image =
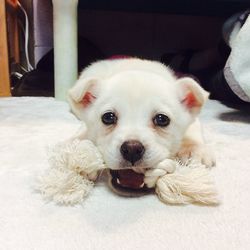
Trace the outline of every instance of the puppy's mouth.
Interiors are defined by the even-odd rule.
[[[113,170],[109,169],[110,177],[110,185],[113,190],[117,193],[124,196],[136,196],[143,195],[143,194],[151,192],[153,189],[148,188],[144,182],[144,175],[143,173],[139,173],[133,170],[134,169],[129,169]]]

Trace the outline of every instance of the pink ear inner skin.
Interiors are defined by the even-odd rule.
[[[199,102],[198,104],[197,100],[192,92],[189,92],[183,100],[182,103],[184,103],[187,108],[192,108],[196,106],[199,106]]]
[[[86,107],[93,102],[94,98],[95,99],[97,98],[90,93],[91,92],[86,92],[86,93],[83,98],[81,102],[82,102],[83,106]]]

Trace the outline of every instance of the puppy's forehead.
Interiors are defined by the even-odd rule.
[[[119,96],[124,98],[128,98],[132,101],[133,99],[137,100],[138,99],[152,97],[150,98],[157,97],[162,97],[167,98],[175,93],[175,85],[174,81],[167,80],[160,76],[156,74],[152,73],[136,71],[129,71],[127,72],[123,72],[119,74],[115,75],[109,79],[107,79],[105,85],[106,93],[111,95],[111,93],[115,96]]]

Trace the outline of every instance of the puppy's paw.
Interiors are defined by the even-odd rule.
[[[173,160],[167,159],[165,159],[165,160],[159,163],[155,169],[150,169],[145,172],[144,182],[147,186],[149,188],[155,187],[156,183],[159,178],[160,177],[167,174],[168,173],[172,173],[174,172],[176,168],[176,164]]]
[[[177,157],[180,158],[181,161],[185,162],[189,159],[191,158],[195,161],[200,163],[203,164],[208,167],[212,167],[216,165],[216,162],[215,157],[212,151],[208,146],[204,144],[192,143],[186,143],[182,145],[181,148],[177,154]]]

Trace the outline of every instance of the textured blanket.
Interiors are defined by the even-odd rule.
[[[205,136],[208,142],[213,145],[217,159],[217,165],[211,172],[215,180],[222,201],[219,206],[211,207],[190,205],[182,206],[169,206],[160,202],[156,196],[152,194],[137,198],[127,198],[118,196],[110,191],[107,187],[105,181],[100,180],[83,205],[78,205],[73,207],[59,206],[51,202],[47,204],[35,189],[36,179],[48,166],[46,148],[68,138],[79,128],[80,123],[70,112],[69,107],[66,103],[57,101],[51,98],[24,98],[0,98],[0,249],[18,249],[22,250],[41,249],[51,250],[98,249],[104,250],[117,249],[154,249],[161,250],[172,249],[176,250],[183,249],[217,249],[238,250],[249,249],[250,243],[250,141],[250,112],[239,111],[226,107],[215,101],[209,101],[201,114]]]

